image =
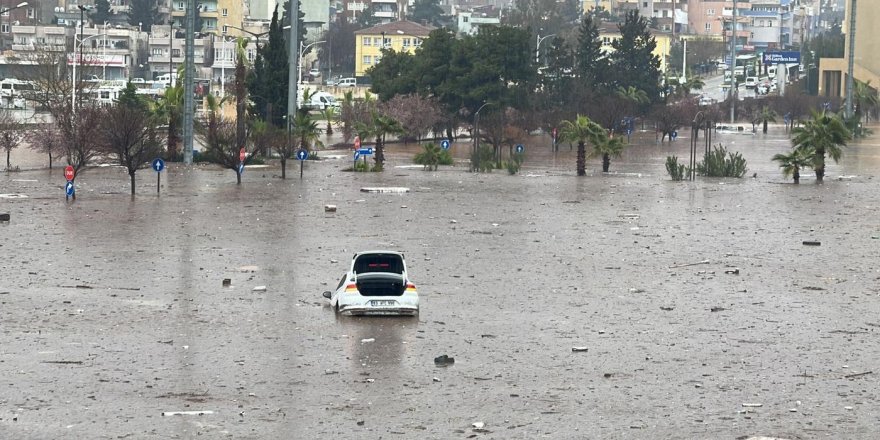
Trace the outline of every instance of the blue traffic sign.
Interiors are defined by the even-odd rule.
[[[763,64],[799,64],[801,61],[801,53],[798,51],[769,51],[763,53]]]
[[[239,174],[243,174],[244,168],[244,163],[242,162],[241,161],[238,167],[238,172]]]
[[[164,169],[165,165],[165,164],[162,158],[157,158],[152,161],[152,167],[156,172],[160,172]]]
[[[373,153],[373,148],[371,147],[367,147],[369,148],[361,148],[355,151],[359,155],[372,155]]]
[[[69,197],[74,195],[75,191],[74,185],[72,181],[67,181],[65,188],[66,195]]]
[[[440,143],[441,148],[445,150],[448,150],[450,146],[450,144],[449,140],[445,139],[442,139]]]
[[[302,161],[308,159],[309,153],[306,149],[298,149],[296,153],[296,159]]]
[[[524,146],[521,144],[517,144],[515,147],[516,152],[519,153],[523,153],[524,151]]]
[[[359,152],[356,150],[353,155],[354,160],[357,160],[360,156]]]

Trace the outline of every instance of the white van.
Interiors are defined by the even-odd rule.
[[[336,86],[339,87],[354,87],[358,84],[356,78],[350,77],[348,78],[342,78],[337,82]]]
[[[340,104],[330,93],[324,92],[315,92],[311,97],[308,107],[314,109],[323,110],[327,108],[340,108]]]
[[[777,66],[769,66],[767,72],[768,70],[768,75],[770,79],[775,79],[775,78],[777,74]]]

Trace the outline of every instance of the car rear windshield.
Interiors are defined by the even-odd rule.
[[[359,256],[356,260],[354,266],[354,273],[382,272],[397,273],[403,273],[403,259],[400,255],[392,254],[369,254]]]

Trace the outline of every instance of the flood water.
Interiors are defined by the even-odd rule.
[[[658,144],[645,132],[602,175],[598,158],[588,162],[588,177],[575,177],[575,153],[563,144],[555,154],[543,138],[525,143],[527,159],[522,173],[468,174],[466,163],[432,172],[410,167],[417,146],[390,145],[384,173],[350,173],[348,157],[306,163],[302,181],[296,161],[288,162],[288,179],[282,181],[278,164],[247,168],[239,186],[232,171],[170,163],[157,196],[155,172],[141,170],[137,196],[129,196],[127,175],[115,166],[90,169],[78,176],[77,201],[64,201],[62,169],[46,170],[45,158],[16,149],[12,161],[25,171],[0,174],[0,213],[9,213],[12,221],[0,224],[0,332],[3,350],[0,359],[0,438],[396,438],[406,439],[743,438],[751,437],[872,439],[880,435],[876,365],[880,355],[880,276],[876,263],[880,250],[878,139],[872,138],[847,146],[840,164],[830,164],[825,185],[815,185],[807,172],[801,186],[785,181],[770,157],[791,147],[778,128],[768,135],[720,134],[715,139],[748,159],[748,178],[671,182],[663,169],[667,154],[687,162],[688,138]],[[335,315],[320,293],[334,288],[355,252],[372,248],[402,251],[422,299],[418,318],[354,318]],[[363,193],[361,187],[408,187],[404,194]],[[466,159],[471,144],[466,140],[453,145],[454,157]],[[437,367],[432,359],[443,354],[456,358],[453,366]]]

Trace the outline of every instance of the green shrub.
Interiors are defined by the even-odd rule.
[[[424,166],[424,170],[437,170],[440,163],[440,156],[442,149],[438,146],[432,143],[423,145],[423,150],[415,155],[414,159],[414,163]]]
[[[514,153],[511,161],[506,162],[504,165],[510,175],[514,175],[520,171],[522,164],[524,160],[524,153]]]
[[[667,156],[666,161],[666,169],[673,181],[683,181],[686,174],[686,166],[678,163],[678,160],[676,156]]]
[[[703,163],[697,163],[697,172],[701,175],[709,177],[734,177],[741,178],[747,170],[746,161],[739,153],[728,152],[723,146],[719,144],[711,149],[704,157]]]
[[[475,172],[491,172],[494,167],[494,153],[492,148],[487,146],[480,146],[477,151],[471,155],[471,170]]]
[[[309,151],[309,152],[307,160],[319,160],[319,156],[318,151],[314,150]]]

